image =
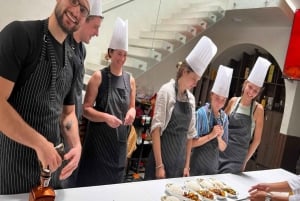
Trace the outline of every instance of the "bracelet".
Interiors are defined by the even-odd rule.
[[[157,169],[164,167],[164,164],[161,164],[157,166],[154,168]]]

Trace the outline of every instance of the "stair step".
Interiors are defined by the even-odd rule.
[[[172,16],[174,17],[187,19],[185,18],[196,18],[205,20],[209,22],[216,22],[219,18],[220,17],[213,12],[181,12],[183,13],[179,13]]]
[[[155,24],[151,25],[151,31],[179,31],[179,32],[182,31],[186,31],[188,28],[189,24],[160,24],[154,25]]]
[[[201,7],[214,6],[220,6],[224,8],[227,7],[228,2],[223,0],[200,0],[202,1],[196,0],[189,0],[189,5],[197,7],[197,6]]]
[[[161,58],[163,58],[171,53],[169,52],[171,51],[166,50],[162,48],[156,48],[155,51],[159,52],[161,54]]]
[[[129,46],[128,52],[130,55],[134,55],[142,57],[148,57],[156,59],[157,61],[161,61],[162,56],[160,52],[155,51],[155,49],[139,47]]]
[[[183,44],[183,43],[177,40],[173,39],[166,39],[166,41],[167,41],[173,45],[174,49],[174,50],[182,46]]]
[[[140,34],[140,38],[152,38],[164,40],[165,39],[170,39],[177,40],[183,43],[184,43],[188,40],[186,40],[186,36],[181,32],[163,31],[155,31],[157,32],[151,31],[142,31]]]
[[[203,0],[199,1],[200,0],[195,0],[193,1],[189,0],[189,6],[192,7],[204,7],[219,6],[224,8],[227,7],[227,2],[223,0],[212,0],[214,1],[210,0],[204,1]]]
[[[124,66],[130,66],[132,68],[138,69],[144,72],[146,71],[148,67],[148,63],[146,61],[139,59],[136,57],[134,57],[129,54],[127,54],[126,62],[125,62]]]
[[[147,63],[147,68],[144,70],[147,70],[153,66],[155,64],[159,62],[160,61],[158,61],[155,59],[148,57],[144,57],[133,55],[128,54],[130,55],[126,56],[137,60],[138,60],[142,61],[146,63]],[[126,63],[126,66],[130,66],[132,65],[127,65]]]
[[[188,12],[199,12],[197,13],[205,12],[207,13],[211,12],[215,13],[219,13],[223,15],[224,15],[225,11],[221,6],[210,6],[206,7],[198,6],[200,7],[193,5],[188,6],[190,7],[183,8],[181,9],[181,13]]]
[[[129,73],[135,78],[144,73],[145,71],[135,68],[134,68],[130,66],[123,66],[123,70]]]
[[[158,49],[164,49],[170,52],[173,52],[174,50],[174,45],[171,43],[165,40],[158,40],[148,39],[144,39],[138,38],[140,39],[129,39],[129,46],[140,47]]]
[[[166,18],[162,19],[162,23],[165,24],[184,24],[199,25],[204,22],[208,24],[212,23],[208,21],[203,19],[195,18],[181,18],[175,17],[173,18]]]

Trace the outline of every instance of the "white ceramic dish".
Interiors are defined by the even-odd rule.
[[[169,195],[165,195],[161,197],[161,201],[181,201],[178,197]]]
[[[166,193],[169,195],[174,196],[178,198],[183,201],[200,201],[201,196],[194,192],[190,191],[184,187],[183,187],[178,184],[170,183],[172,184],[166,184]]]

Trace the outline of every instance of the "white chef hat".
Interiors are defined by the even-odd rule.
[[[233,70],[234,69],[221,65],[220,65],[218,70],[216,78],[214,82],[213,87],[211,91],[216,94],[220,96],[225,97],[227,98],[229,94],[229,91],[232,78]]]
[[[268,69],[271,64],[267,59],[260,57],[258,57],[255,63],[247,80],[252,83],[260,87],[262,87],[267,73]]]
[[[102,17],[103,16],[102,11],[102,0],[89,0],[90,8],[90,15],[93,16],[98,16]]]
[[[119,17],[118,17],[115,23],[115,25],[111,40],[109,46],[109,48],[115,49],[119,49],[123,50],[128,51],[128,20],[123,20]]]
[[[201,77],[210,62],[215,55],[217,51],[217,47],[216,46],[211,39],[206,36],[201,37],[201,38],[193,49],[186,58],[186,60],[187,62],[197,75]]]

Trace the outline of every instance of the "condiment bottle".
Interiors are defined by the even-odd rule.
[[[51,173],[49,169],[45,168],[41,170],[40,181],[40,185],[32,189],[29,196],[29,201],[54,201],[55,199],[55,192],[53,188],[49,186],[50,181],[51,177]]]

